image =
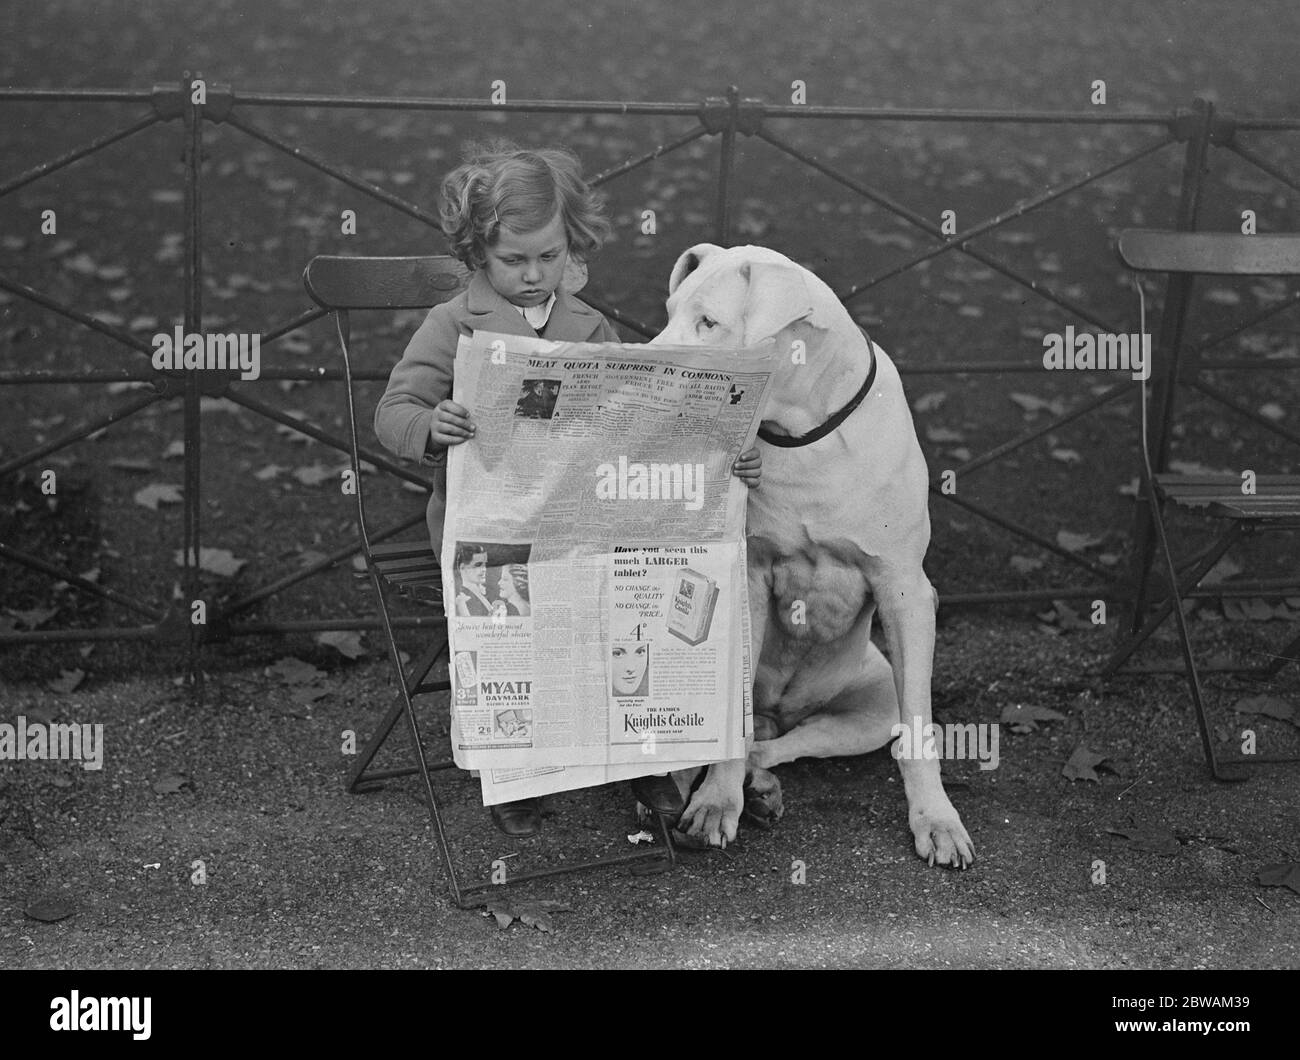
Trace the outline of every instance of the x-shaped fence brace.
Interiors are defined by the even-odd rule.
[[[0,197],[164,121],[182,120],[185,132],[185,331],[202,331],[202,122],[225,124],[434,229],[438,220],[419,206],[247,120],[235,107],[271,106],[681,116],[695,118],[695,128],[592,177],[591,184],[600,186],[707,136],[721,137],[713,238],[728,244],[736,136],[753,136],[914,226],[935,242],[838,293],[846,304],[894,276],[950,252],[966,255],[1069,313],[1107,332],[1121,331],[1112,323],[971,242],[1047,204],[1180,142],[1186,144],[1176,228],[1195,229],[1210,147],[1225,148],[1292,190],[1300,190],[1295,179],[1236,140],[1238,130],[1300,131],[1300,119],[1245,120],[1224,116],[1204,99],[1172,114],[1128,114],[950,111],[768,105],[729,88],[725,96],[693,104],[612,102],[440,100],[262,94],[237,95],[226,85],[205,83],[202,102],[192,89],[199,81],[185,73],[177,86],[157,85],[149,92],[26,90],[0,91],[0,101],[147,102],[153,113],[1,183]],[[1135,125],[1161,131],[1154,141],[953,234],[890,196],[767,130],[766,121],[785,118],[878,121]],[[201,599],[200,399],[218,396],[345,453],[347,441],[253,397],[235,383],[236,373],[151,370],[147,373],[38,371],[1,372],[0,383],[149,381],[154,389],[0,464],[0,476],[15,471],[167,399],[181,398],[184,409],[184,587],[190,602]],[[231,618],[358,553],[355,542],[220,607],[201,626],[186,620],[186,612],[159,608],[0,543],[0,555],[146,617],[151,626],[0,633],[0,644],[36,641],[151,638],[186,642],[191,678],[196,677],[195,652],[201,641],[229,635],[378,628],[378,620],[353,617],[234,625]],[[1204,370],[1280,368],[1248,360],[1205,360],[1201,354],[1298,303],[1300,292],[1187,350],[1179,364],[1191,279],[1173,276],[1166,296],[1159,339],[1153,417],[1157,471],[1167,467],[1176,386],[1190,387],[1291,443],[1300,444],[1300,435],[1240,404],[1199,377]],[[1092,585],[945,596],[949,604],[1102,596],[1119,590],[1116,574],[1004,514],[945,491],[935,481],[932,492],[1100,579]],[[986,468],[1036,440],[1132,392],[1123,382],[953,468],[959,478]],[[60,314],[147,357],[154,351],[142,338],[0,274],[0,288]],[[1015,360],[901,366],[902,374],[1036,372],[1042,366]],[[363,458],[375,467],[428,491],[427,480],[383,454],[364,449]],[[627,328],[649,338],[655,330],[584,289],[583,299]],[[338,380],[342,370],[314,368],[264,370],[263,379]],[[265,346],[326,314],[318,309],[304,313],[262,335]],[[1149,516],[1140,497],[1136,535],[1138,564],[1149,558]],[[423,522],[422,511],[371,535],[379,543]],[[405,627],[441,627],[442,618],[408,617],[398,620]],[[1236,592],[1260,591],[1273,583],[1236,584]],[[356,380],[384,380],[387,373],[360,371]]]

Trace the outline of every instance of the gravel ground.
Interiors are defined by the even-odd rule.
[[[519,899],[563,901],[551,933],[452,907],[427,817],[410,780],[361,797],[343,793],[342,731],[367,732],[392,693],[379,663],[339,664],[315,683],[329,692],[306,707],[292,701],[292,688],[251,668],[212,674],[201,707],[163,675],[100,683],[58,698],[34,686],[0,686],[12,713],[104,723],[104,769],[41,762],[10,765],[0,788],[0,965],[33,968],[637,967],[806,968],[1295,968],[1300,966],[1300,894],[1255,882],[1265,865],[1298,861],[1295,767],[1262,767],[1245,785],[1216,784],[1206,775],[1183,685],[1172,678],[1125,678],[1103,688],[1087,681],[1108,641],[1103,633],[1055,635],[1040,624],[954,618],[941,628],[935,689],[937,718],[995,722],[1007,703],[1050,707],[1066,717],[1021,735],[1002,725],[999,767],[982,772],[974,762],[945,763],[948,789],[975,841],[979,860],[965,873],[929,867],[913,855],[897,767],[886,753],[780,766],[787,814],[772,831],[747,830],[726,852],[685,852],[673,873],[637,877],[621,867],[524,886]],[[463,874],[483,879],[499,857],[510,867],[584,859],[627,847],[634,801],[623,785],[552,797],[541,837],[511,841],[492,830],[473,784],[458,774],[438,778]],[[1107,758],[1095,781],[1065,779],[1062,766],[1080,743]],[[43,896],[66,900],[77,911],[58,923],[37,923],[22,911]],[[1298,734],[1284,722],[1255,718],[1268,746],[1297,753]],[[446,712],[430,697],[429,738],[435,751]],[[1107,830],[1146,828],[1160,853]],[[400,731],[384,754],[397,763],[405,739]],[[189,780],[178,792],[158,792],[177,773]],[[1198,634],[1214,638],[1224,624],[1198,623]],[[802,861],[807,882],[792,883]],[[201,860],[207,882],[193,882]]]

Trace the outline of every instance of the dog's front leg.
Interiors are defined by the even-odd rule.
[[[937,597],[924,574],[906,580],[888,579],[875,586],[898,695],[900,723],[916,734],[932,723],[931,690]],[[899,757],[916,852],[931,863],[966,868],[974,859],[973,844],[943,788],[938,759],[915,756]]]
[[[744,807],[744,785],[747,769],[747,761],[753,749],[754,739],[752,731],[746,738],[746,758],[726,761],[710,765],[706,776],[690,799],[677,828],[694,839],[707,841],[710,846],[724,847],[735,840],[739,819]],[[771,564],[760,554],[750,554],[747,573],[751,631],[751,671],[757,673],[767,626],[771,587]]]

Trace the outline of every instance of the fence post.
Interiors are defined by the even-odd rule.
[[[739,92],[737,86],[731,84],[726,91],[726,120],[721,132],[718,184],[715,215],[714,237],[717,244],[726,247],[730,241],[730,187],[734,161],[734,151],[739,112]]]
[[[184,583],[183,619],[186,629],[186,656],[189,688],[196,699],[203,695],[202,672],[198,657],[203,629],[193,621],[193,603],[201,598],[201,479],[200,475],[201,403],[200,372],[185,372],[184,399],[184,527],[183,531]],[[202,104],[195,102],[195,79],[186,70],[182,77],[184,134],[185,196],[185,333],[202,334],[202,178]]]
[[[1151,456],[1153,472],[1160,473],[1167,469],[1184,331],[1194,277],[1186,273],[1169,274],[1161,315],[1160,332],[1153,351],[1151,416],[1148,422],[1153,442]],[[1174,115],[1173,128],[1175,135],[1187,139],[1175,228],[1192,232],[1196,227],[1213,128],[1214,103],[1198,97],[1194,99],[1191,112]],[[1130,636],[1141,628],[1155,542],[1151,505],[1157,502],[1140,489],[1135,517],[1132,580],[1133,592]],[[1119,633],[1122,639],[1126,635],[1121,622]]]

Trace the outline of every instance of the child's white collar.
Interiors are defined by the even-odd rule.
[[[524,307],[518,306],[513,306],[534,330],[540,333],[548,321],[556,300],[554,291],[547,301],[541,305]]]

